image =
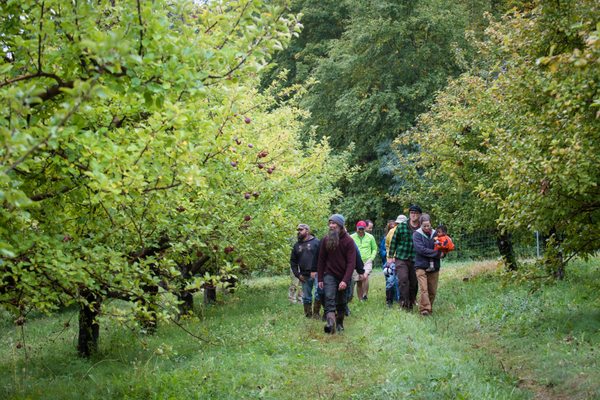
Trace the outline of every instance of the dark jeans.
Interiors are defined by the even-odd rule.
[[[324,308],[326,313],[339,311],[338,312],[344,313],[347,300],[347,290],[340,291],[338,290],[339,284],[341,281],[332,275],[326,274],[323,281],[324,283]]]
[[[318,285],[315,278],[311,278],[309,274],[308,276],[304,276],[305,281],[302,284],[302,289],[303,293],[302,297],[303,301],[303,304],[312,304],[313,300],[313,288],[315,285],[318,289]],[[319,293],[317,289],[315,296],[315,300],[318,301],[319,299]]]
[[[415,269],[413,261],[407,260],[398,260],[397,258],[395,262],[396,266],[396,272],[398,279],[400,294],[400,304],[403,308],[410,309],[415,305],[418,288],[418,283]]]
[[[399,289],[398,278],[396,274],[391,274],[386,277],[386,301],[391,304],[395,301],[400,301],[400,294]]]

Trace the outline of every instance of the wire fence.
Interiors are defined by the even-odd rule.
[[[459,261],[470,260],[495,259],[500,257],[496,236],[491,232],[482,231],[475,233],[451,235],[455,247],[454,251],[450,252],[445,259]],[[525,259],[539,258],[543,253],[543,245],[540,236],[536,231],[512,236],[513,248],[516,258]],[[378,245],[381,245],[381,240],[384,233],[383,229],[374,229],[373,234],[377,240]]]

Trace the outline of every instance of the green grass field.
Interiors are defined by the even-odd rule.
[[[529,284],[507,284],[491,262],[448,264],[443,267],[434,316],[428,318],[385,307],[382,272],[374,273],[368,302],[351,303],[352,314],[346,321],[344,335],[327,336],[323,332],[323,323],[303,316],[301,305],[290,305],[287,299],[287,279],[282,277],[257,279],[248,282],[234,295],[219,294],[219,304],[212,306],[196,305],[197,317],[181,321],[184,327],[203,341],[193,337],[174,324],[161,326],[155,335],[149,336],[132,329],[102,321],[100,353],[90,360],[79,359],[75,351],[77,316],[75,309],[56,316],[31,318],[24,327],[25,347],[17,350],[17,343],[23,341],[23,333],[5,312],[0,320],[0,398],[23,399],[212,399],[600,399],[600,363],[598,355],[600,339],[600,259],[587,262],[577,261],[569,264],[567,279],[531,292]]]

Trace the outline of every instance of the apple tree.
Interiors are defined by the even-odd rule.
[[[32,1],[4,1],[0,6],[2,60],[0,64],[0,95],[3,100],[0,153],[0,304],[15,311],[21,325],[32,310],[50,313],[72,303],[80,305],[78,352],[87,356],[97,347],[103,302],[110,297],[132,302],[132,310],[122,311],[120,318],[138,317],[150,328],[177,311],[169,293],[189,304],[191,293],[256,269],[281,268],[287,256],[288,238],[299,219],[313,224],[326,217],[331,199],[338,195],[333,185],[344,170],[344,157],[332,156],[325,141],[303,146],[295,139],[301,112],[296,106],[293,93],[282,96],[270,91],[258,93],[260,73],[274,50],[282,48],[299,27],[296,17],[270,2],[252,1],[205,2],[181,1]]]
[[[417,164],[433,182],[427,193],[433,197],[454,193],[454,198],[464,205],[457,210],[468,208],[475,214],[474,222],[494,219],[502,231],[537,230],[549,238],[545,265],[551,274],[562,276],[564,256],[589,255],[597,250],[597,227],[600,216],[598,163],[600,151],[600,125],[597,90],[600,81],[599,56],[599,27],[594,17],[598,15],[598,3],[593,1],[539,2],[535,7],[509,13],[501,21],[491,24],[486,33],[488,38],[479,45],[481,60],[438,95],[436,103],[430,112],[422,117],[417,131],[421,152]]]

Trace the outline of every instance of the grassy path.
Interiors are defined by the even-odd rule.
[[[374,275],[368,302],[352,302],[352,312],[343,335],[328,336],[323,333],[322,322],[303,318],[301,305],[290,305],[287,300],[287,278],[254,279],[235,295],[225,296],[223,304],[199,309],[199,319],[184,321],[185,328],[206,340],[198,341],[173,325],[162,327],[155,336],[146,336],[119,326],[103,324],[109,329],[102,331],[101,354],[91,360],[79,360],[74,353],[75,327],[64,328],[65,321],[72,317],[71,325],[77,325],[74,311],[52,318],[40,318],[27,324],[28,360],[15,346],[21,333],[5,320],[0,327],[0,398],[251,399],[525,399],[600,398],[598,350],[600,335],[600,285],[595,277],[600,271],[598,259],[588,263],[574,263],[580,268],[566,281],[531,294],[526,286],[503,286],[491,263],[449,265],[444,268],[434,317],[427,318],[384,307],[383,278],[380,272]]]

